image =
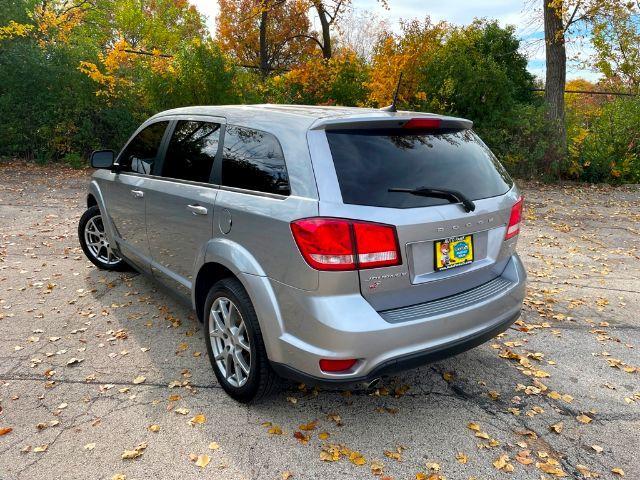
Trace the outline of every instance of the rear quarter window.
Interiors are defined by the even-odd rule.
[[[326,133],[333,159],[344,203],[395,208],[411,208],[447,204],[446,200],[412,195],[407,193],[389,192],[389,188],[404,188],[413,189],[423,187],[446,189],[459,191],[472,200],[487,198],[504,194],[512,187],[512,181],[504,169],[486,145],[470,130],[454,130],[425,133],[411,133],[395,130],[328,130]]]
[[[227,125],[224,137],[221,176],[222,185],[254,191],[283,195],[290,195],[289,181],[283,153],[279,143],[275,136],[267,132],[231,125]]]

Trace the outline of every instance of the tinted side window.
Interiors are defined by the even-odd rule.
[[[151,124],[140,132],[135,137],[121,154],[118,162],[123,172],[133,172],[145,174],[151,174],[153,171],[153,167],[157,159],[158,151],[168,122],[164,121]]]
[[[220,129],[220,125],[215,123],[191,121],[178,121],[170,141],[162,168],[162,176],[179,179],[201,182],[209,182],[212,167],[218,148]]]
[[[288,177],[283,154],[278,140],[271,134],[256,130],[228,125],[226,129],[223,149],[222,176],[221,180],[223,185],[276,194],[289,195],[290,191]]]

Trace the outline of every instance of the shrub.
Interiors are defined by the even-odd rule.
[[[579,164],[581,179],[592,182],[633,183],[640,183],[640,115],[640,99],[618,99],[603,106],[599,115],[593,122],[589,130],[573,141],[570,147]]]
[[[278,103],[285,103],[356,106],[361,105],[365,102],[367,95],[367,90],[365,86],[369,74],[367,64],[350,50],[344,50],[336,53],[331,59],[314,58],[285,74],[272,78],[269,82],[266,93],[269,100]]]

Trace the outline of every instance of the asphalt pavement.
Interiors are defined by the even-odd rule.
[[[194,314],[144,276],[130,272],[114,273],[99,271],[83,256],[77,241],[77,222],[84,209],[89,172],[14,162],[0,164],[0,479],[361,479],[459,479],[640,478],[640,188],[579,185],[549,186],[525,183],[526,212],[518,249],[529,273],[528,297],[520,320],[502,336],[456,357],[385,379],[377,390],[325,390],[290,383],[260,405],[239,405],[225,395],[212,374],[200,328]]]

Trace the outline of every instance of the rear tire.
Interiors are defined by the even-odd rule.
[[[123,259],[113,251],[105,234],[104,224],[102,219],[102,215],[98,206],[94,205],[86,210],[79,221],[78,230],[78,235],[80,244],[83,251],[89,260],[100,269],[114,271],[124,271],[130,268]]]
[[[242,403],[255,402],[271,394],[279,383],[279,378],[272,368],[268,360],[257,316],[249,296],[240,282],[234,278],[226,278],[219,281],[212,286],[206,298],[204,308],[203,331],[210,361],[218,382],[228,395]]]

